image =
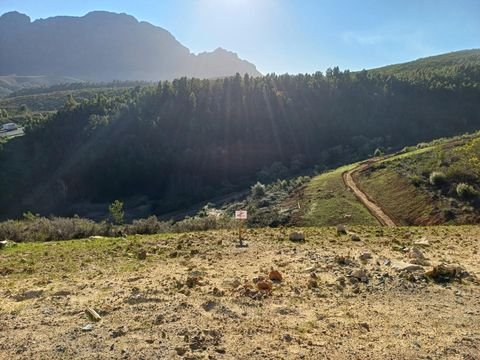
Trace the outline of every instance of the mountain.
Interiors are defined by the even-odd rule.
[[[70,77],[93,81],[128,80],[169,80],[184,76],[188,77],[209,78],[248,73],[252,76],[261,76],[253,64],[239,58],[236,54],[220,48],[210,53],[193,54],[166,30],[146,22],[140,22],[130,15],[96,11],[81,17],[62,16],[36,20],[32,22],[28,16],[17,12],[6,13],[0,17],[0,75],[34,75]]]

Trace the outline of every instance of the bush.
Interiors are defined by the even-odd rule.
[[[134,220],[131,225],[127,225],[125,229],[126,233],[131,235],[136,234],[154,234],[172,232],[172,222],[159,221],[157,217],[153,215],[145,219]]]
[[[430,175],[429,180],[430,184],[434,186],[440,186],[446,183],[447,181],[446,175],[442,172],[432,172]]]
[[[9,240],[18,242],[53,241],[86,238],[95,235],[108,236],[115,235],[116,229],[108,224],[104,223],[97,223],[91,220],[76,218],[48,218],[36,216],[27,220],[19,221],[10,220],[5,222],[0,223],[0,240]]]
[[[477,196],[478,194],[474,187],[468,184],[464,183],[459,183],[456,188],[456,192],[459,197],[464,198],[472,198]]]
[[[119,225],[123,224],[124,220],[123,202],[119,201],[120,200],[115,200],[109,207],[109,211],[111,220],[113,223]]]
[[[266,190],[265,185],[264,185],[259,182],[256,183],[256,184],[251,187],[251,193],[253,197],[257,199],[262,197],[265,196],[266,192]]]

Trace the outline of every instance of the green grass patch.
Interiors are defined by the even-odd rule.
[[[357,164],[352,164],[317,176],[312,179],[306,186],[301,203],[303,214],[299,222],[303,226],[318,226],[335,225],[341,223],[347,224],[378,225],[377,221],[364,206],[357,199],[354,194],[347,189],[343,182],[342,173],[357,166]]]

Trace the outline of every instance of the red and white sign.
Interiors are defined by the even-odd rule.
[[[248,219],[247,218],[247,211],[245,210],[237,210],[239,211],[235,211],[235,219],[244,220]]]

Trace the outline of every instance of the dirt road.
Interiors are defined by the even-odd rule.
[[[375,162],[373,161],[363,163],[354,169],[344,172],[343,175],[343,180],[346,186],[353,192],[360,202],[362,202],[372,214],[382,225],[391,227],[396,226],[395,222],[375,203],[368,197],[368,195],[361,190],[356,183],[353,176],[356,173],[364,170],[370,166]]]

